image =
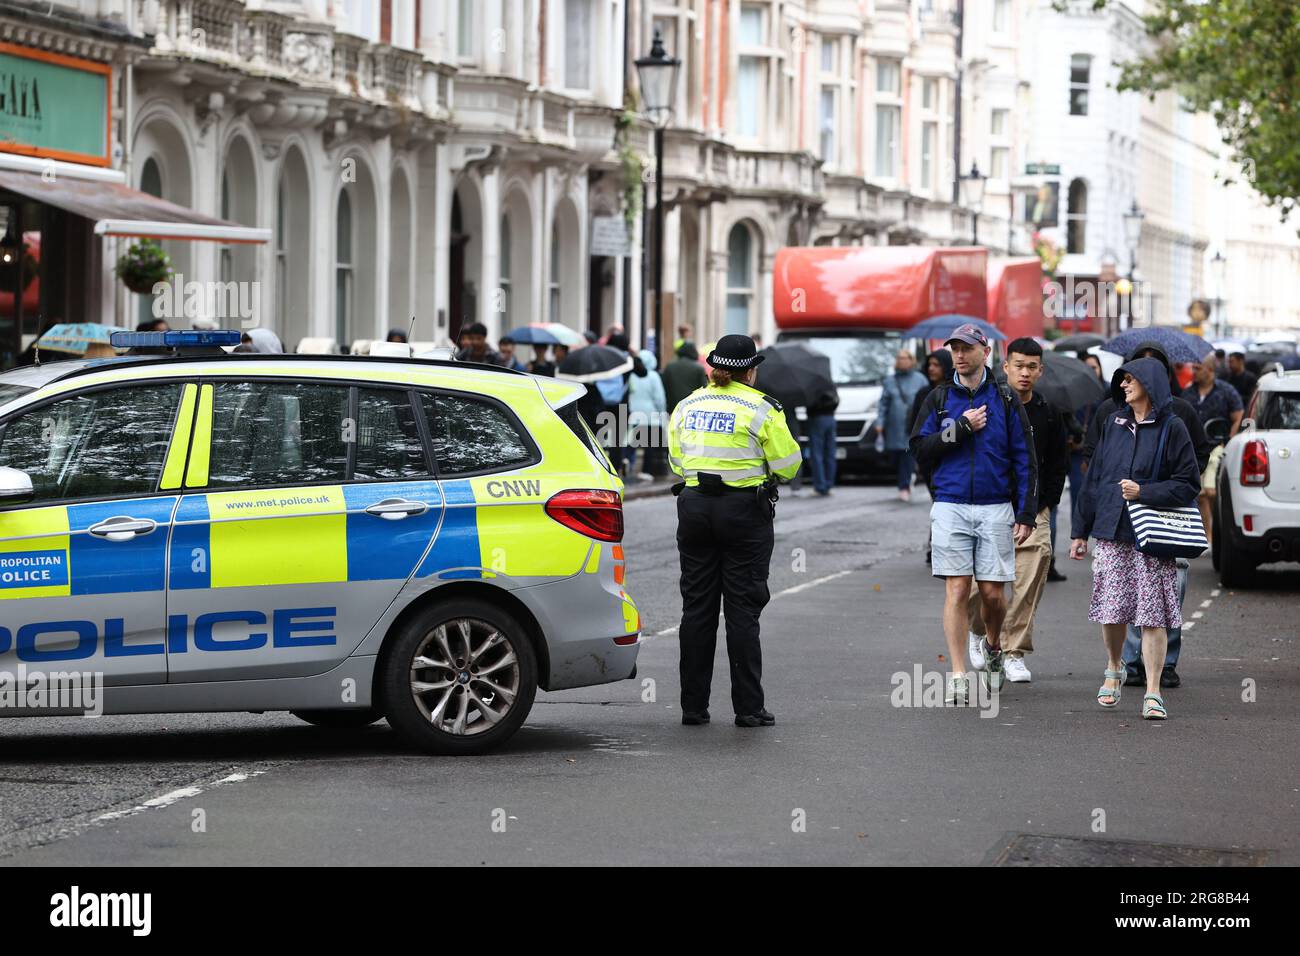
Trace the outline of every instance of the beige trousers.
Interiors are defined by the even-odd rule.
[[[999,644],[1006,655],[1020,657],[1033,652],[1032,638],[1034,618],[1045,584],[1051,561],[1050,515],[1048,509],[1043,509],[1037,516],[1035,529],[1024,544],[1017,546],[1015,554],[1016,576]],[[973,590],[969,604],[970,630],[981,637],[987,634],[981,614],[981,603],[978,590]]]

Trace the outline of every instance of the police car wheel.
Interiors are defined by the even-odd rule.
[[[362,728],[382,719],[383,713],[373,709],[349,709],[347,710],[313,710],[291,711],[294,716],[308,723],[325,728],[340,729]]]
[[[423,612],[405,627],[385,654],[382,678],[384,708],[390,724],[411,744],[430,753],[464,755],[486,752],[508,739],[525,720],[536,696],[537,670],[534,650],[524,629],[509,615],[487,603],[461,599]]]

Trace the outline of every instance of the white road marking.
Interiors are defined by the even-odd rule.
[[[100,823],[129,817],[149,810],[167,807],[181,800],[196,796],[205,791],[203,786],[190,786],[175,790],[147,800],[135,806],[122,810],[108,812],[93,818],[92,823]],[[243,782],[253,777],[261,775],[266,771],[254,771],[250,773],[234,773],[211,784],[212,788],[225,784]]]
[[[846,569],[814,580],[790,587],[777,593],[774,597],[779,597],[791,595],[820,585],[847,575],[853,573],[853,569]]]
[[[1212,603],[1212,599],[1207,599],[1200,604],[1200,608],[1208,608]]]
[[[847,569],[787,588],[775,594],[773,598],[791,595],[817,586],[850,574],[855,569]],[[642,643],[655,639],[676,634],[680,630],[677,625],[643,637]]]
[[[1190,621],[1183,624],[1182,629],[1184,631],[1191,629],[1195,626],[1195,622]]]
[[[1192,614],[1193,619],[1199,619],[1203,617],[1203,612],[1198,610]]]
[[[1221,590],[1216,588],[1211,591],[1211,597],[1214,598],[1220,596]]]

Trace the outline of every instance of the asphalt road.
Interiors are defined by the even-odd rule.
[[[286,714],[0,720],[0,862],[7,864],[474,864],[689,863],[980,864],[1005,859],[1007,845],[1027,846],[1024,835],[1076,838],[1103,859],[1179,859],[1183,846],[1248,851],[1274,863],[1300,864],[1297,620],[1300,615],[1300,570],[1265,569],[1260,590],[1236,593],[1220,589],[1206,559],[1195,564],[1184,613],[1195,617],[1181,664],[1185,685],[1166,694],[1172,719],[1161,725],[1138,720],[1140,693],[1129,687],[1116,713],[1094,703],[1104,661],[1097,628],[1086,621],[1089,569],[1068,561],[1069,581],[1050,585],[1038,621],[1032,685],[1008,685],[991,711],[896,706],[895,675],[944,670],[938,587],[922,560],[928,502],[898,503],[886,487],[845,487],[826,500],[804,495],[782,501],[771,582],[774,599],[764,617],[765,686],[777,727],[747,731],[732,726],[721,639],[710,727],[680,726],[675,627],[678,622],[673,498],[648,498],[627,505],[629,584],[642,609],[647,635],[636,681],[541,696],[527,724],[503,752],[475,759],[433,759],[406,751],[383,723],[362,732],[310,728]]]

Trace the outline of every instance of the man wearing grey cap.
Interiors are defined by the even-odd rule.
[[[980,594],[987,637],[982,656],[991,689],[1000,689],[1003,677],[1000,635],[1006,612],[1005,583],[1015,581],[1015,547],[1027,541],[1035,525],[1037,502],[1037,464],[1030,423],[1019,399],[1006,385],[996,383],[986,363],[990,350],[987,336],[976,324],[960,325],[945,344],[952,354],[955,371],[951,379],[934,388],[921,406],[909,444],[919,464],[932,473],[934,503],[931,510],[932,575],[945,578],[944,630],[952,668],[944,701],[961,707],[969,702],[969,679],[966,673],[967,607],[974,579]]]

